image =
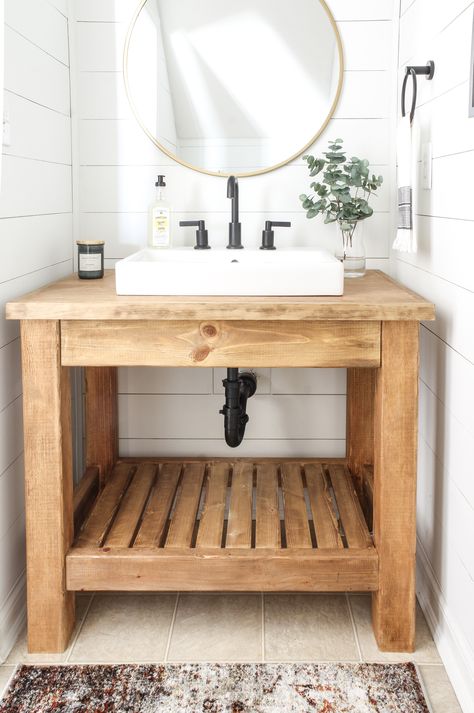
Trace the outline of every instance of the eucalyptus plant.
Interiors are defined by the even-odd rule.
[[[373,210],[368,201],[376,192],[383,182],[383,176],[370,175],[369,160],[356,157],[348,159],[343,148],[343,139],[338,139],[329,142],[329,150],[323,154],[324,158],[316,158],[310,155],[302,156],[308,166],[312,178],[322,173],[322,177],[317,181],[312,182],[310,186],[315,193],[309,196],[305,194],[300,195],[303,207],[307,212],[307,218],[311,219],[319,215],[325,215],[324,223],[339,222],[344,237],[352,242],[352,236],[358,221],[366,219],[373,214]]]

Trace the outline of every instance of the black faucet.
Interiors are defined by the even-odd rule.
[[[229,241],[227,247],[229,249],[242,249],[243,247],[241,241],[241,224],[239,221],[239,192],[238,181],[235,176],[230,176],[227,183],[227,197],[232,200],[232,220],[229,224]]]

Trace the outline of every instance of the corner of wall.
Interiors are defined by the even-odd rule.
[[[417,596],[421,607],[424,613],[432,635],[462,708],[465,713],[472,713],[474,709],[474,654],[467,643],[462,633],[451,619],[442,593],[422,545],[418,540],[417,547]]]
[[[26,623],[26,576],[24,571],[15,584],[0,610],[0,664],[4,662],[9,654],[24,627]]]

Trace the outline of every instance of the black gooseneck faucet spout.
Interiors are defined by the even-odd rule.
[[[224,420],[225,438],[227,445],[234,448],[240,445],[244,437],[246,427],[249,417],[246,412],[247,400],[256,393],[256,377],[251,372],[245,372],[239,373],[238,368],[229,368],[227,371],[227,378],[223,380],[225,391],[226,402],[220,413],[224,415]]]
[[[239,221],[239,190],[238,181],[235,176],[230,176],[227,183],[227,197],[232,200],[232,209],[231,221],[229,224],[229,241],[227,247],[229,249],[242,249],[243,247],[241,241],[241,224]]]

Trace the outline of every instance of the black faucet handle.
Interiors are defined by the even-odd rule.
[[[273,221],[266,221],[264,230],[262,232],[262,244],[260,248],[262,250],[275,250],[274,239],[274,234],[273,227],[291,227],[291,222]]]
[[[208,242],[208,231],[205,226],[205,220],[195,220],[193,221],[180,221],[179,223],[180,227],[197,227],[196,236],[196,244],[194,249],[210,249]]]

